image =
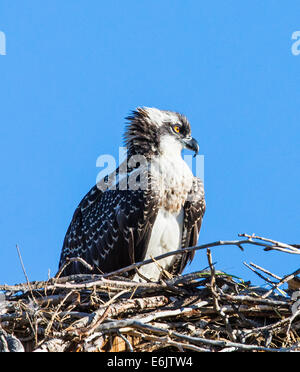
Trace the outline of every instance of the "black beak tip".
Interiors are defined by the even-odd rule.
[[[194,159],[199,153],[199,145],[197,141],[195,139],[196,144],[195,142],[194,156]]]
[[[197,141],[193,138],[192,139],[190,144],[191,148],[190,146],[191,150],[195,151],[194,152],[194,157],[196,157],[198,155],[199,151],[199,145]]]

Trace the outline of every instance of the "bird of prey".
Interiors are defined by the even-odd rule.
[[[191,127],[186,117],[180,113],[152,108],[143,107],[135,109],[128,118],[124,137],[129,159],[122,176],[119,166],[114,173],[114,182],[110,182],[107,175],[87,193],[76,209],[64,240],[59,266],[63,270],[62,275],[93,273],[108,273],[141,261],[172,251],[196,245],[205,209],[204,187],[202,181],[194,175],[182,157],[183,148],[192,150],[198,155],[199,147],[197,142],[191,135]],[[140,267],[138,271],[129,272],[129,276],[135,280],[158,280],[162,277],[164,270],[172,274],[180,274],[188,263],[193,259],[194,251],[165,258]],[[82,258],[92,268],[88,268],[78,260],[70,260],[69,264],[65,265],[68,258]]]

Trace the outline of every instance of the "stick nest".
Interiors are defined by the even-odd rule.
[[[200,271],[152,282],[136,283],[123,276],[95,275],[75,275],[67,277],[57,277],[41,282],[30,282],[12,286],[0,285],[0,351],[48,351],[63,352],[125,351],[300,351],[300,309],[299,270],[282,278],[254,264],[247,265],[267,282],[268,288],[254,286],[237,278],[216,270],[213,265],[210,249],[207,248],[208,268]],[[289,283],[289,289],[282,290],[281,287]]]

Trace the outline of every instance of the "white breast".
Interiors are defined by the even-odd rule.
[[[153,227],[145,259],[158,256],[165,253],[179,249],[181,246],[183,222],[183,209],[178,213],[172,213],[162,208],[159,211]],[[152,264],[145,265],[140,268],[140,272],[145,276],[150,279],[157,281],[162,271],[156,263],[150,263]],[[166,269],[171,266],[176,256],[171,256],[158,261],[159,265]],[[140,281],[139,275],[136,275],[134,280]]]

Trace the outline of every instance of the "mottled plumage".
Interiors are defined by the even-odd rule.
[[[150,257],[170,251],[195,245],[198,239],[202,220],[205,210],[204,189],[201,180],[193,176],[189,168],[182,158],[181,152],[184,147],[198,152],[198,144],[191,136],[190,124],[185,116],[177,113],[150,108],[139,108],[127,118],[128,122],[125,133],[125,143],[128,149],[128,160],[134,155],[142,156],[141,161],[129,163],[125,177],[127,181],[134,176],[139,181],[146,180],[145,187],[125,190],[117,183],[116,188],[104,190],[98,185],[94,186],[77,207],[65,237],[59,267],[63,265],[68,257],[81,257],[93,267],[93,273],[110,272]],[[159,262],[165,269],[174,274],[181,273],[188,261],[193,259],[193,253],[170,257]],[[160,271],[155,263],[141,267],[141,274],[156,280],[160,277]],[[92,273],[79,262],[71,262],[62,274]],[[115,172],[119,176],[119,168]]]

